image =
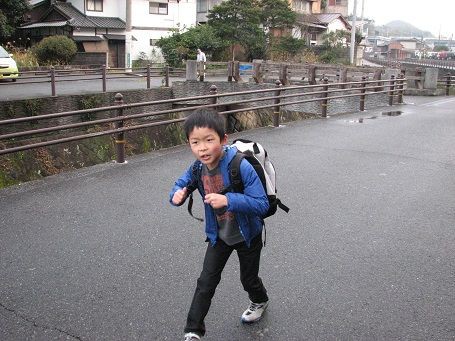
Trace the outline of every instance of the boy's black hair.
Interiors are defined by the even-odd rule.
[[[187,139],[189,139],[189,135],[193,130],[195,128],[208,128],[212,129],[219,135],[220,139],[223,139],[225,135],[225,124],[224,120],[215,110],[207,109],[199,109],[194,111],[191,115],[186,118],[184,125],[184,129]]]

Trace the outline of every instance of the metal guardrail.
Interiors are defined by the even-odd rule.
[[[81,69],[56,69],[52,66],[47,70],[29,71],[19,72],[18,82],[12,83],[0,83],[0,86],[11,85],[19,86],[23,84],[27,84],[46,83],[50,84],[51,96],[57,96],[57,83],[64,82],[96,80],[100,80],[102,92],[106,92],[108,81],[119,79],[132,78],[146,78],[147,82],[147,89],[151,88],[151,78],[163,78],[162,82],[164,86],[168,87],[170,77],[185,77],[185,69],[172,68],[168,66],[160,67],[152,67],[150,64],[145,67],[131,69],[131,73],[127,69],[119,68],[107,68],[104,64],[101,68]]]
[[[396,79],[392,76],[391,80],[368,80],[364,76],[361,82],[356,82],[329,84],[326,77],[321,85],[294,86],[282,87],[280,82],[276,81],[275,88],[218,94],[216,86],[212,84],[209,95],[127,104],[123,103],[123,97],[119,92],[115,97],[115,102],[112,106],[19,118],[4,120],[0,121],[0,127],[8,125],[19,125],[25,123],[33,124],[39,121],[78,115],[84,115],[105,112],[116,112],[115,116],[107,118],[69,124],[65,124],[37,129],[17,131],[0,135],[0,145],[5,146],[0,151],[1,155],[68,142],[108,135],[114,136],[116,149],[116,162],[121,163],[125,162],[125,133],[134,130],[177,123],[185,120],[185,118],[170,118],[143,124],[137,124],[133,119],[146,118],[155,118],[161,115],[170,115],[202,108],[214,108],[232,105],[242,105],[241,109],[218,112],[227,118],[229,114],[262,109],[273,109],[273,122],[275,127],[279,127],[280,111],[283,107],[294,104],[313,102],[321,102],[321,117],[327,117],[327,105],[329,100],[352,97],[359,97],[359,111],[365,111],[365,100],[368,95],[383,93],[387,93],[389,97],[389,105],[393,105],[394,97],[398,97],[398,103],[403,103],[403,95],[406,79],[400,76]],[[201,100],[207,103],[188,107],[135,114],[125,115],[126,111],[133,108],[164,104],[173,104],[195,100]],[[105,125],[114,124],[101,131],[57,138],[53,134],[76,128]],[[267,93],[267,97],[256,97],[244,100],[236,100],[220,103],[217,101],[223,97],[227,98],[237,96],[251,95]],[[31,137],[45,140],[38,142],[22,139]],[[303,90],[298,93],[289,93],[290,90]],[[268,100],[270,103],[257,104]],[[244,106],[253,102],[254,106]],[[129,122],[131,124],[125,127],[125,122]],[[282,102],[285,98],[287,102]]]
[[[454,84],[455,86],[455,76],[453,76],[449,73],[447,73],[444,77],[444,79],[438,80],[438,84],[443,85],[445,85],[445,92],[446,96],[449,96],[450,94],[450,89]]]
[[[400,68],[404,65],[409,65],[425,67],[430,67],[443,69],[448,70],[455,70],[455,60],[448,60],[426,59],[414,59],[410,58],[404,59],[395,59],[385,58],[385,59],[369,57],[365,57],[365,59],[374,63],[385,66],[392,67]]]

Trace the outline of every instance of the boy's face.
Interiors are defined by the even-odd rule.
[[[196,158],[206,165],[209,169],[213,169],[217,167],[220,160],[223,154],[223,146],[227,141],[227,134],[221,140],[219,135],[213,129],[205,127],[195,127],[189,135],[189,143],[192,151]]]

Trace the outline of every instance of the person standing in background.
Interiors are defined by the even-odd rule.
[[[206,61],[206,57],[205,53],[201,51],[202,50],[198,48],[197,51],[197,60],[198,64],[197,68],[198,72],[198,77],[200,81],[204,81],[205,75]]]

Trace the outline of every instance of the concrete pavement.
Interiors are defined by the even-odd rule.
[[[263,252],[261,274],[272,301],[263,321],[248,327],[240,323],[240,315],[249,302],[239,283],[238,261],[234,255],[229,261],[207,317],[207,340],[455,340],[455,210],[455,131],[454,97],[405,98],[407,104],[391,109],[403,111],[398,117],[383,115],[389,108],[322,119],[292,122],[281,128],[263,128],[235,135],[257,140],[266,147],[277,168],[279,196],[292,209],[289,214],[279,213],[267,220],[267,245]],[[168,202],[168,192],[174,180],[192,160],[187,147],[182,146],[131,158],[126,165],[105,164],[32,182],[0,191],[0,340],[181,340],[183,327],[205,249],[202,225],[188,215],[185,208],[172,208]],[[195,201],[195,215],[202,205]]]

